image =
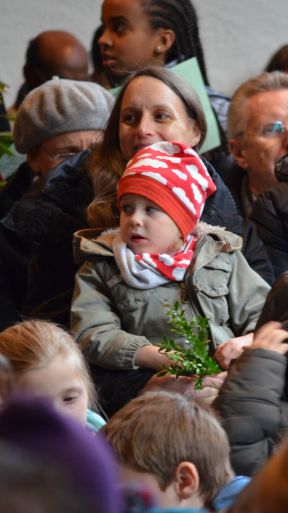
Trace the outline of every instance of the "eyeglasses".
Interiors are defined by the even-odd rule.
[[[254,129],[254,133],[267,138],[271,138],[279,136],[283,136],[286,133],[287,129],[285,125],[282,121],[278,120],[273,122],[272,122],[262,126],[255,130]],[[247,133],[244,131],[242,131],[237,134],[238,137],[245,135]]]
[[[75,152],[67,152],[51,153],[49,152],[42,146],[40,149],[53,160],[59,160],[63,161],[76,155],[79,152],[73,151]]]
[[[276,136],[285,134],[287,129],[283,122],[279,120],[276,121],[268,124],[261,127],[260,134],[264,136],[265,137],[274,137]]]

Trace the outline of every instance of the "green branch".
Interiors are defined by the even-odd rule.
[[[218,374],[221,370],[216,361],[211,358],[208,353],[209,349],[208,330],[208,322],[207,318],[199,316],[191,322],[186,321],[184,310],[181,310],[177,301],[172,309],[169,305],[164,305],[169,308],[168,313],[169,321],[172,326],[171,331],[182,336],[185,340],[185,346],[178,345],[171,337],[163,336],[159,351],[168,357],[174,362],[169,366],[164,367],[160,374],[168,373],[177,376],[175,377],[191,375],[195,376],[195,389],[198,390],[202,388],[202,381],[205,376]]]

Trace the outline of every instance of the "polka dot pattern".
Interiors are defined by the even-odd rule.
[[[201,215],[206,199],[216,191],[216,187],[200,157],[190,146],[180,142],[170,142],[162,141],[138,151],[128,163],[118,185],[118,201],[123,194],[129,193],[139,194],[146,197],[155,203],[169,215],[180,229],[184,239],[193,230]]]
[[[136,261],[142,266],[162,275],[173,281],[182,281],[186,271],[193,257],[195,241],[191,234],[201,216],[207,198],[216,191],[216,187],[200,157],[192,148],[182,142],[170,142],[162,141],[140,150],[135,155],[129,162],[118,184],[118,203],[123,194],[137,194],[145,197],[157,204],[175,222],[182,234],[184,242],[181,251],[171,256],[166,254],[158,255],[145,253],[135,256]]]

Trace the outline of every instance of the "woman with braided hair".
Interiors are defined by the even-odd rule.
[[[226,130],[226,115],[229,103],[228,98],[216,92],[210,88],[199,31],[197,14],[190,0],[129,0],[104,0],[102,6],[102,29],[98,41],[103,67],[111,87],[121,84],[128,75],[144,67],[159,65],[169,67],[193,57],[197,58],[201,72],[210,100],[224,131]]]
[[[134,1],[130,0],[104,0],[102,6],[102,21],[104,30],[99,40],[103,65],[112,83],[119,83],[130,72],[136,71],[140,67],[154,65],[175,64],[193,57],[197,57],[205,85],[209,85],[199,33],[196,11],[189,0],[143,0]],[[141,44],[141,37],[144,41],[145,45]]]

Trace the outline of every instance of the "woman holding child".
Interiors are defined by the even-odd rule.
[[[94,185],[95,200],[88,206],[88,223],[93,227],[102,228],[115,227],[119,222],[119,215],[116,205],[116,190],[118,181],[123,172],[128,161],[138,149],[162,140],[175,140],[185,142],[198,151],[206,136],[206,120],[198,98],[194,91],[183,81],[173,73],[162,67],[151,67],[137,72],[126,82],[117,98],[106,128],[102,142],[95,149],[85,163]],[[252,224],[244,220],[238,215],[235,203],[229,190],[211,165],[205,161],[209,173],[217,188],[216,192],[208,198],[201,216],[201,220],[216,226],[223,226],[243,237],[242,251],[252,268],[258,272],[268,283],[272,283],[274,278],[272,269],[262,243],[258,237]]]
[[[240,252],[241,238],[216,226],[198,225],[207,198],[205,220],[223,226],[229,225],[229,213],[235,223],[233,204],[213,169],[201,160],[191,147],[197,148],[205,136],[205,121],[198,99],[173,75],[162,68],[151,68],[137,73],[126,85],[118,98],[109,123],[100,152],[93,155],[93,168],[98,168],[95,183],[106,180],[107,188],[102,198],[96,198],[89,211],[93,226],[103,226],[104,220],[101,211],[105,205],[105,216],[114,227],[117,214],[115,192],[116,184],[126,162],[133,157],[119,181],[117,204],[120,209],[120,230],[104,233],[98,240],[82,232],[76,235],[82,259],[88,259],[78,273],[72,308],[72,327],[79,341],[83,344],[94,374],[95,381],[101,385],[102,397],[111,401],[106,410],[111,414],[142,388],[149,379],[170,360],[159,353],[157,345],[164,334],[170,334],[165,303],[181,302],[188,320],[202,314],[209,318],[213,352],[220,343],[222,347],[216,351],[217,359],[224,368],[252,341],[251,333],[255,326],[269,287],[249,266]],[[162,164],[156,170],[155,178],[155,161]],[[150,163],[146,170],[146,152]],[[168,145],[164,140],[177,141]],[[182,191],[175,195],[175,188]],[[109,143],[112,151],[108,153]]]

